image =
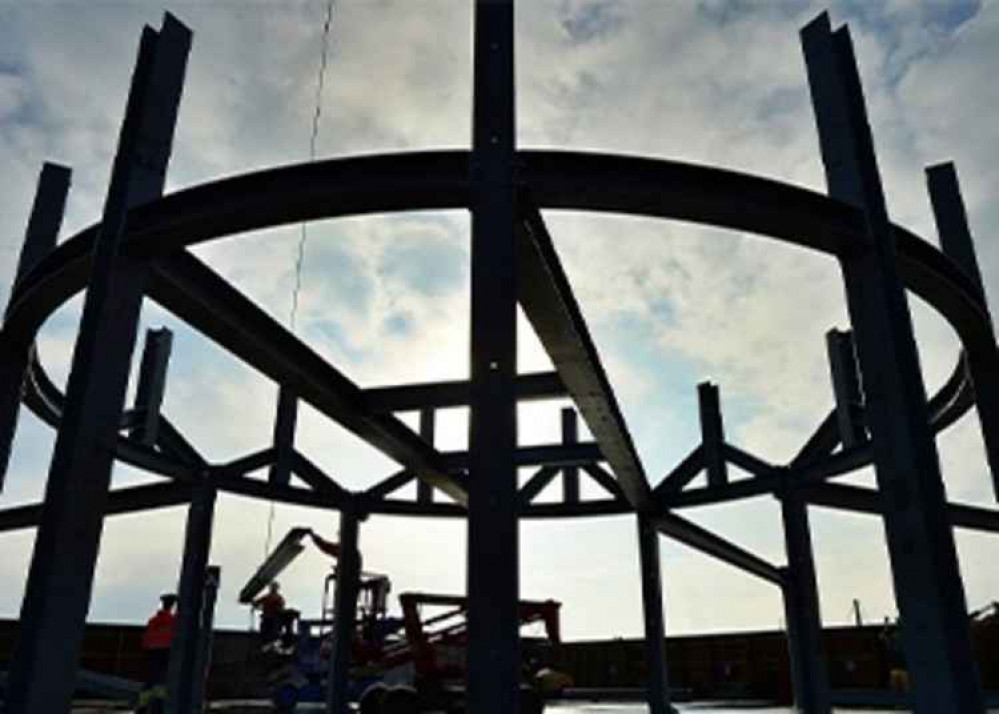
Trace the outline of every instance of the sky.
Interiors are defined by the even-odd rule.
[[[774,463],[789,460],[833,404],[823,339],[827,329],[849,327],[836,261],[755,236],[664,221],[547,210],[547,221],[653,485],[698,443],[696,384],[709,379],[720,385],[728,440]],[[325,3],[317,1],[220,0],[215,2],[0,1],[0,164],[7,180],[0,196],[0,300],[6,301],[40,165],[50,159],[74,168],[63,239],[99,217],[141,27],[171,10],[195,32],[166,191],[229,175],[308,160]],[[722,166],[822,191],[824,182],[797,31],[826,6],[809,0],[521,0],[517,13],[518,145],[612,152]],[[999,1],[838,0],[828,5],[835,23],[851,23],[891,217],[937,244],[922,168],[945,160],[957,163],[988,293],[999,291],[999,247],[987,232],[999,219],[999,145],[996,140]],[[362,386],[468,377],[469,221],[465,211],[362,217],[312,223],[308,228],[297,329],[301,338]],[[435,148],[470,146],[471,3],[463,0],[339,0],[336,4],[316,148],[320,158]],[[567,639],[638,636],[642,628],[635,521],[623,516],[521,524],[521,596],[559,599]],[[227,461],[269,444],[276,387],[148,301],[141,328],[167,326],[176,333],[164,411],[210,461]],[[90,615],[93,621],[138,622],[148,617],[160,592],[176,587],[185,511],[183,507],[106,520]],[[780,627],[783,618],[775,587],[664,539],[660,543],[668,634]],[[811,517],[824,623],[845,624],[856,598],[870,621],[895,613],[882,526],[876,518],[812,508]],[[395,591],[464,592],[465,523],[375,516],[361,527],[365,568],[391,575]],[[201,245],[194,251],[278,320],[288,321],[300,227],[288,226]],[[217,623],[246,629],[250,617],[235,595],[264,556],[269,504],[221,495],[211,557],[223,570]],[[366,488],[396,470],[391,461],[303,405],[295,440],[301,450],[349,489]],[[775,563],[784,562],[779,510],[771,496],[683,513]],[[938,439],[948,495],[956,502],[994,504],[976,415],[970,414]],[[1,507],[35,501],[42,496],[53,439],[52,431],[23,409]],[[999,599],[998,541],[961,532],[956,537],[970,607]],[[911,297],[926,383],[935,390],[952,368],[958,341],[948,324]],[[33,540],[32,530],[0,536],[0,616],[17,617]],[[80,304],[76,299],[48,320],[38,339],[42,360],[60,384],[67,375]],[[327,562],[309,551],[281,577],[287,599],[307,614],[318,613]],[[522,445],[558,441],[561,400],[521,406],[518,431]],[[301,524],[334,538],[336,514],[278,505],[272,539]],[[468,415],[458,408],[439,414],[438,447],[465,449]],[[525,320],[520,321],[519,367],[523,372],[552,368]],[[150,479],[119,465],[116,487]],[[863,471],[847,481],[873,485],[873,475]]]

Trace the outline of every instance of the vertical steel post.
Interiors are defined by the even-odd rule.
[[[435,423],[436,411],[430,407],[420,410],[419,432],[422,438],[432,446],[435,440]],[[429,504],[433,502],[433,489],[432,485],[422,479],[417,479],[417,502],[423,504]]]
[[[951,162],[928,168],[926,172],[930,196],[942,250],[950,258],[970,277],[979,290],[992,325],[984,286],[955,167]],[[994,494],[999,501],[999,354],[993,329],[988,349],[970,351],[966,358],[974,386],[981,430],[992,475]]]
[[[294,440],[297,420],[298,400],[297,395],[287,387],[281,386],[279,391],[273,437],[273,442],[276,453],[276,458],[270,469],[268,479],[271,484],[288,485],[290,481],[294,456]]]
[[[70,709],[86,615],[88,611],[113,460],[113,445],[120,423],[147,272],[146,265],[118,252],[129,208],[159,196],[162,192],[191,40],[191,31],[167,14],[160,32],[144,29],[100,227],[95,242],[91,272],[72,361],[63,416],[56,442],[20,618],[19,642],[13,659],[7,697],[7,714],[59,714]]]
[[[929,425],[925,391],[906,295],[897,272],[894,234],[887,212],[850,35],[845,27],[832,34],[828,15],[821,15],[801,32],[829,191],[832,197],[855,204],[865,212],[865,234],[841,260],[849,311],[856,338],[878,484],[884,506],[884,519],[897,604],[903,623],[902,632],[917,713],[982,714],[984,707],[977,666],[972,654],[966,603],[951,526],[946,511],[944,490],[935,442]]]
[[[471,217],[471,385],[469,440],[470,460],[467,567],[469,608],[468,635],[467,709],[478,714],[519,714],[520,648],[519,633],[518,484],[514,454],[516,446],[516,313],[517,285],[514,225],[517,216],[515,167],[514,0],[476,0],[474,23],[473,145],[470,161]]]
[[[12,298],[14,290],[31,269],[35,267],[55,246],[62,221],[71,177],[71,169],[51,163],[45,163],[42,168],[11,292]],[[25,371],[31,359],[31,345],[15,345],[9,336],[0,331],[0,492],[2,492],[10,458],[12,445],[16,431],[24,383]]]
[[[727,464],[724,455],[724,436],[723,421],[720,404],[720,396],[718,387],[710,382],[698,384],[699,410],[702,433],[702,440],[706,464],[708,486],[724,486],[728,480]]]
[[[157,440],[160,412],[165,390],[167,372],[172,345],[172,332],[165,328],[147,330],[134,405],[136,410],[141,410],[141,420],[130,431],[130,438],[150,447],[154,446]]]
[[[206,576],[196,661],[194,669],[196,677],[193,683],[192,704],[192,714],[201,714],[205,709],[206,688],[211,662],[213,639],[214,618],[218,592],[220,586],[221,570],[219,566],[208,566]]]
[[[648,676],[647,689],[647,699],[651,714],[668,714],[672,711],[667,672],[660,557],[659,556],[659,533],[644,515],[639,514],[637,518],[646,655]]]
[[[862,422],[858,417],[863,405],[863,400],[852,332],[848,331],[839,331],[834,329],[827,332],[827,350],[836,408],[837,421],[843,448],[849,448],[863,442],[866,438],[866,431]]]
[[[578,467],[572,466],[563,468],[563,501],[568,504],[577,504],[580,500],[580,483]],[[578,440],[578,418],[576,410],[572,407],[561,410],[561,431],[563,444],[576,444]]]
[[[827,668],[822,635],[820,606],[806,502],[794,487],[790,485],[781,496],[781,507],[788,566],[783,570],[784,580],[782,590],[786,619],[793,688],[796,708],[806,714],[829,714],[831,707]]]
[[[348,503],[341,509],[339,542],[341,554],[337,564],[337,574],[334,597],[333,646],[331,655],[327,694],[327,714],[347,714],[349,703],[348,693],[349,683],[350,652],[354,633],[362,565],[359,547],[359,532],[360,514],[354,504]]]
[[[201,707],[202,703],[196,700],[197,693],[203,690],[203,671],[198,671],[201,641],[205,634],[203,630],[205,598],[213,525],[216,490],[203,475],[194,489],[186,523],[185,542],[178,594],[178,617],[176,633],[172,642],[168,678],[167,714],[187,714]]]

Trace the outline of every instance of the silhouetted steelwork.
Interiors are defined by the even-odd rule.
[[[658,714],[669,707],[657,535],[666,536],[779,587],[784,596],[796,701],[809,714],[829,712],[829,698],[807,507],[811,503],[884,517],[918,712],[982,712],[952,534],[953,527],[999,533],[999,511],[946,503],[933,437],[977,405],[991,465],[997,463],[999,366],[994,332],[954,168],[944,164],[927,171],[943,251],[888,220],[849,36],[820,15],[802,34],[830,196],[732,171],[645,158],[516,149],[513,0],[476,0],[473,148],[327,160],[236,176],[161,196],[191,33],[168,15],[160,32],[145,30],[102,221],[55,246],[69,182],[69,169],[45,165],[0,337],[0,466],[5,473],[20,401],[59,432],[44,503],[0,510],[0,532],[38,526],[6,712],[68,712],[103,517],[190,503],[180,590],[183,616],[170,671],[173,711],[198,711],[216,572],[207,566],[215,493],[221,491],[341,512],[342,557],[336,595],[337,627],[328,704],[331,712],[344,712],[352,615],[357,597],[359,523],[371,514],[468,518],[469,703],[475,714],[507,714],[518,711],[518,519],[637,515],[652,708]],[[754,233],[834,256],[842,264],[853,331],[828,333],[834,405],[789,463],[773,464],[726,441],[717,385],[699,387],[702,441],[657,484],[650,484],[541,212],[555,208],[674,219]],[[186,249],[190,246],[244,232],[310,220],[421,209],[468,209],[472,216],[471,379],[362,389]],[[272,443],[226,463],[209,463],[162,412],[170,333],[150,333],[134,409],[122,408],[142,297],[147,296],[275,383],[279,396]],[[301,400],[399,463],[399,469],[365,491],[349,492],[294,447],[295,415]],[[781,500],[787,565],[775,565],[681,516],[682,509],[764,496]],[[964,347],[949,378],[926,400],[904,291],[920,296],[954,327]],[[66,395],[51,381],[32,346],[44,320],[81,291],[87,295]],[[516,403],[570,396],[576,407],[562,412],[562,443],[528,446],[516,444]],[[555,373],[516,374],[516,307],[519,302],[553,361]],[[444,453],[434,446],[435,409],[470,406],[469,451]],[[108,491],[114,458],[167,480]],[[874,464],[879,491],[832,483],[835,478]],[[561,475],[561,500],[543,503],[537,496]],[[393,412],[420,411],[419,434]],[[605,495],[584,499],[582,480],[597,484]],[[576,408],[594,440],[579,440]],[[538,469],[518,488],[517,468]],[[415,498],[399,494],[418,479]],[[729,464],[750,475],[730,479]],[[267,467],[267,482],[247,477]]]
[[[349,710],[348,688],[351,644],[353,640],[362,566],[359,548],[359,537],[360,515],[352,504],[340,509],[339,543],[341,550],[337,565],[337,577],[335,585],[333,623],[333,638],[327,699],[327,711],[331,714],[346,714]]]

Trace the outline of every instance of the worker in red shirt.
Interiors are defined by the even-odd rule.
[[[176,615],[174,611],[178,601],[177,595],[171,593],[160,596],[161,608],[148,620],[141,643],[147,662],[147,675],[144,688],[139,703],[139,711],[151,711],[155,701],[165,699],[165,684],[169,663],[171,646],[176,627]]]
[[[260,635],[265,646],[279,638],[281,631],[281,625],[282,615],[285,609],[285,601],[280,592],[280,584],[276,581],[272,581],[269,586],[268,593],[253,601],[252,607],[261,611],[260,624]]]

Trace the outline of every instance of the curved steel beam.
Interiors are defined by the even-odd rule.
[[[466,208],[468,204],[467,151],[449,151],[347,158],[278,168],[226,179],[180,191],[131,211],[124,245],[130,253],[163,264],[170,254],[192,244],[256,229],[314,219],[409,210]],[[857,209],[808,190],[735,172],[652,159],[552,151],[521,151],[521,178],[539,207],[618,213],[689,221],[767,236],[837,256],[849,249],[863,229],[863,215]],[[900,272],[908,288],[926,300],[953,325],[969,353],[994,350],[984,303],[968,277],[936,248],[896,225]],[[65,242],[18,282],[3,331],[9,339],[29,344],[46,317],[85,286],[96,227],[88,228]],[[951,424],[972,406],[970,386],[961,360],[956,370],[930,403],[937,428]],[[155,281],[151,296],[170,311],[181,298]],[[271,350],[290,344],[286,336],[268,328],[255,338]],[[279,383],[295,376],[287,367],[272,367],[266,374]],[[220,336],[223,328],[208,321],[198,326],[210,340]],[[314,403],[324,399],[315,385],[302,398]],[[37,372],[27,391],[36,392],[40,378]],[[26,400],[33,409],[40,407],[34,393]],[[217,299],[209,296],[206,308],[217,306]],[[253,356],[236,352],[244,360]]]

